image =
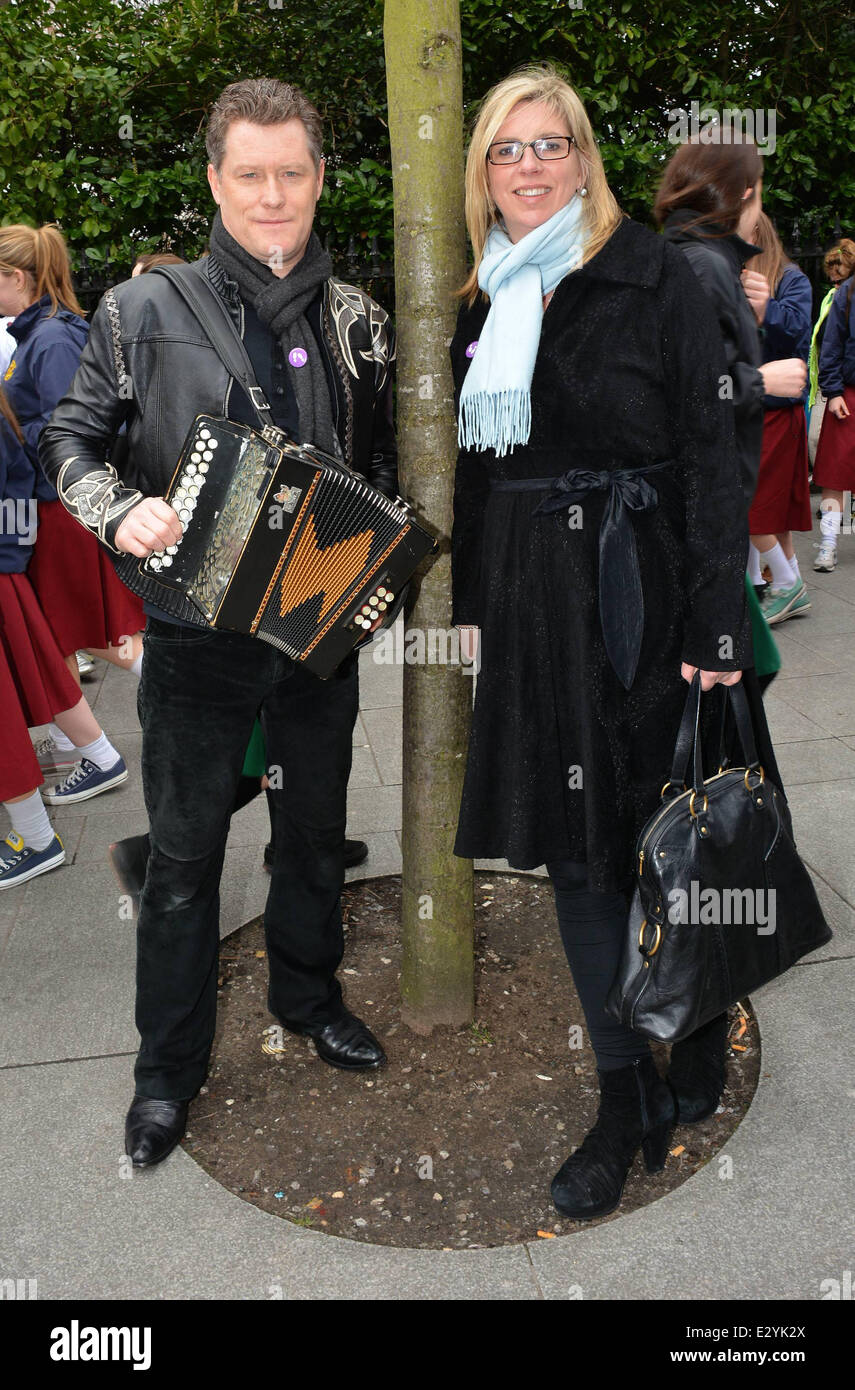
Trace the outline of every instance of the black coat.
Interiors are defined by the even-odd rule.
[[[759,367],[763,360],[763,350],[757,321],[742,287],[740,274],[746,261],[760,253],[760,248],[745,241],[735,233],[709,236],[687,229],[687,224],[696,221],[700,214],[681,207],[669,215],[664,227],[664,237],[685,254],[713,305],[723,339],[735,418],[736,442],[746,506],[750,506],[756,490],[761,455],[764,417],[764,386]]]
[[[560,282],[546,311],[531,388],[532,422],[529,443],[500,459],[492,452],[464,451],[458,459],[453,536],[453,621],[482,628],[481,662],[455,852],[464,857],[504,858],[521,869],[564,857],[588,862],[591,890],[625,888],[633,878],[635,837],[659,800],[687,690],[679,670],[682,660],[707,669],[738,669],[751,661],[744,583],[748,528],[735,451],[732,410],[718,390],[725,363],[716,317],[684,256],[646,228],[625,220],[595,258]],[[581,527],[570,529],[566,512],[533,518],[539,494],[490,490],[490,479],[558,477],[570,467],[614,470],[667,459],[674,465],[650,476],[660,498],[654,510],[631,513],[644,595],[644,628],[638,669],[630,689],[624,689],[606,655],[598,607],[599,528],[607,494],[600,490],[585,495]],[[462,306],[450,352],[458,394],[469,364],[466,347],[477,340],[489,308],[480,296],[471,308]]]

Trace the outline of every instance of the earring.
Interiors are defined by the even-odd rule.
[[[583,185],[577,191],[580,197],[584,198],[588,196],[588,192],[587,187]]]

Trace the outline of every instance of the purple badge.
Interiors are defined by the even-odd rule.
[[[474,355],[478,346],[478,339],[469,344],[465,352],[466,357],[471,359]]]
[[[304,366],[308,359],[307,351],[301,347],[295,347],[290,351],[288,359],[290,364],[296,368]]]

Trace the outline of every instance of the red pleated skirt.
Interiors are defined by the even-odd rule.
[[[793,530],[811,532],[812,516],[810,501],[806,421],[803,405],[765,410],[764,417],[762,451],[756,492],[749,513],[749,532],[753,535],[775,534]]]
[[[845,386],[844,398],[850,413],[849,417],[839,421],[826,406],[814,464],[813,479],[815,485],[835,491],[855,490],[855,386]]]
[[[81,692],[67,668],[26,574],[4,574],[0,575],[0,801],[24,794],[40,785],[43,779],[27,728],[49,723],[57,714],[74,707],[80,700]]]
[[[105,550],[66,510],[60,501],[39,502],[37,539],[27,573],[62,654],[67,655],[84,648],[104,649],[141,630],[145,625],[142,603],[119,579]]]

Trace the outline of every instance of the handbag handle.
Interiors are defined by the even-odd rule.
[[[697,670],[691,682],[676,740],[669,784],[685,786],[691,758],[693,762],[693,787],[698,793],[702,792],[704,779],[699,731],[700,702],[702,693],[699,673]],[[753,770],[759,766],[754,734],[746,696],[741,681],[732,686],[724,687],[725,693],[721,727],[721,754],[724,748],[724,724],[728,704],[733,712],[740,744],[749,770]],[[720,762],[723,767],[723,759],[720,755]]]

